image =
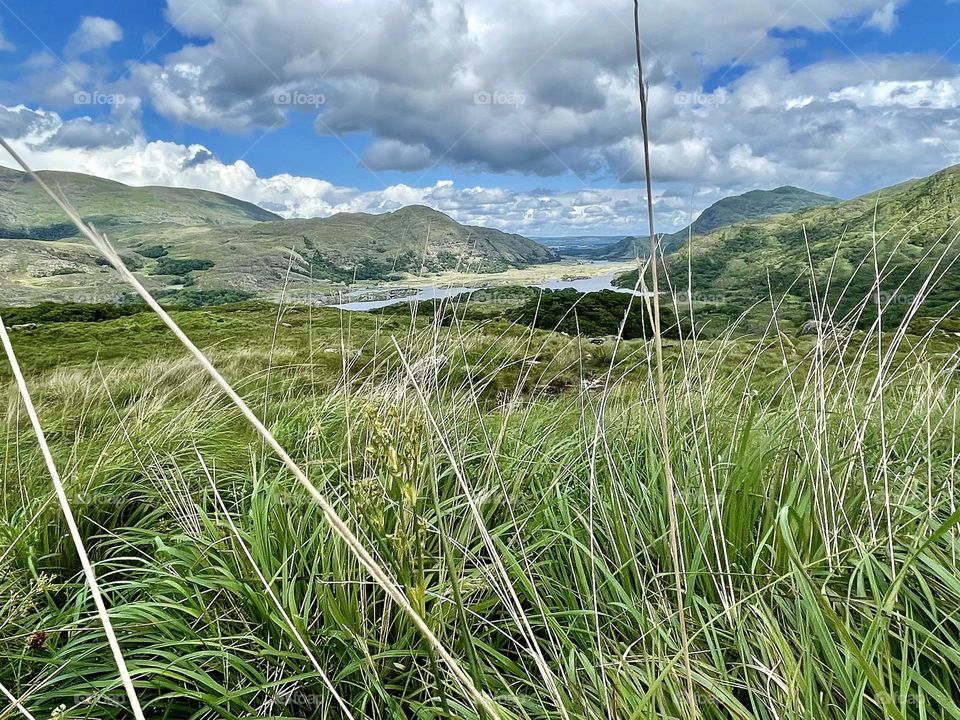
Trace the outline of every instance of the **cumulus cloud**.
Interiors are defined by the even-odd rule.
[[[584,3],[573,0],[425,0],[385,5],[378,0],[287,0],[279,4],[253,0],[167,0],[167,19],[192,42],[157,62],[137,66],[133,72],[137,85],[160,113],[178,122],[233,131],[275,126],[293,111],[315,114],[318,134],[371,133],[377,140],[363,158],[370,168],[412,170],[428,166],[435,160],[498,172],[518,172],[546,176],[573,173],[589,177],[606,171],[610,149],[637,136],[631,1],[618,0]],[[731,0],[717,13],[702,13],[702,0],[651,4],[643,19],[651,59],[650,80],[669,106],[678,87],[697,89],[714,69],[738,63],[758,64],[775,58],[782,43],[772,31],[824,30],[823,23],[864,22],[897,6],[882,0],[767,0]],[[276,102],[280,96],[324,97],[324,104]],[[670,106],[660,119],[669,120],[678,110]]]
[[[123,148],[129,146],[131,139],[129,132],[120,126],[94,122],[90,117],[82,117],[63,122],[57,128],[44,142],[40,147],[54,149],[82,149],[94,151]]]
[[[364,164],[372,170],[394,170],[407,171],[422,170],[429,167],[431,163],[431,152],[425,144],[410,145],[396,140],[382,140],[376,142],[365,150],[363,157]]]
[[[121,40],[123,36],[122,28],[114,20],[93,16],[87,16],[82,19],[80,25],[70,36],[65,47],[65,52],[68,57],[76,57],[89,52],[103,49]]]

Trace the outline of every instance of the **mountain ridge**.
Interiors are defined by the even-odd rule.
[[[778,318],[786,326],[799,324],[816,316],[811,296],[828,305],[838,317],[850,316],[855,323],[869,322],[876,316],[875,302],[863,302],[876,293],[874,255],[881,273],[880,298],[887,306],[884,317],[893,323],[906,315],[915,300],[924,302],[922,314],[929,316],[956,316],[960,297],[960,248],[955,241],[960,223],[960,166],[952,166],[928,176],[876,190],[847,201],[751,221],[715,230],[666,258],[665,266],[674,287],[693,287],[693,303],[701,318],[717,318],[718,326],[730,322],[752,307],[769,309],[771,290],[778,303]],[[618,277],[617,283],[629,288],[637,281],[635,272]],[[930,286],[924,282],[928,276],[936,280]]]
[[[236,292],[270,297],[287,285],[346,285],[358,280],[395,280],[407,275],[455,270],[489,272],[559,260],[559,255],[527,238],[489,228],[462,225],[443,212],[418,204],[383,213],[339,213],[325,218],[285,219],[256,205],[220,193],[158,186],[135,187],[88,175],[47,171],[40,176],[63,194],[84,218],[106,234],[129,266],[156,292]],[[113,302],[121,299],[124,289],[34,180],[20,172],[0,167],[0,304],[21,305],[46,300]]]
[[[688,236],[703,236],[721,228],[758,218],[781,214],[840,202],[839,198],[823,195],[790,185],[786,185],[770,190],[754,189],[738,195],[723,198],[709,206],[687,227],[677,232],[664,235],[662,239],[663,252],[668,253],[675,250],[688,240]],[[603,260],[632,259],[638,255],[644,256],[648,255],[649,238],[632,236],[625,238],[614,244],[590,254],[594,259]]]

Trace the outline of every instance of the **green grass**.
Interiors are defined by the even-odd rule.
[[[498,320],[435,322],[436,316],[366,315],[249,303],[173,313],[178,323],[202,346],[400,584],[437,635],[508,718],[688,718],[678,620],[685,613],[699,718],[948,718],[960,716],[960,590],[956,520],[960,377],[955,339],[933,329],[928,336],[857,333],[844,348],[781,335],[667,343],[668,412],[683,567],[684,603],[678,608],[668,537],[670,519],[647,341],[599,345]],[[50,324],[12,335],[110,607],[128,664],[149,718],[323,718],[344,716],[310,661],[315,658],[356,718],[475,718],[478,713],[417,632],[332,534],[319,511],[152,315],[140,314],[101,322]],[[29,426],[7,374],[0,483],[0,681],[39,717],[126,718],[130,713]],[[420,385],[427,403],[406,384],[393,337],[411,362],[441,354],[447,365]],[[254,564],[284,608],[281,614],[263,588]]]

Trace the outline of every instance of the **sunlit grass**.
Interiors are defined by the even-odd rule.
[[[402,586],[439,637],[507,716],[534,718],[685,717],[687,710],[669,544],[669,513],[646,342],[594,346],[572,338],[497,325],[415,323],[300,309],[284,316],[275,349],[270,348],[276,309],[206,310],[178,316],[253,406],[262,404],[270,362],[269,421],[271,430]],[[816,338],[667,343],[667,397],[692,674],[702,718],[816,718],[947,717],[957,715],[960,589],[951,516],[957,505],[957,347],[945,338],[908,336],[882,374],[862,332],[843,353],[819,352]],[[97,327],[114,349],[93,366],[94,347],[57,365],[72,328],[42,328],[14,339],[36,366],[30,381],[146,711],[150,717],[344,717],[338,696],[355,717],[476,717],[476,712],[418,634],[329,530],[320,512],[190,363],[166,346],[159,360],[123,359],[153,321],[125,318]],[[65,717],[128,717],[124,697],[32,437],[10,389],[4,423],[0,680],[39,718],[65,705]],[[441,354],[448,363],[412,387],[392,339],[410,363]],[[598,383],[613,360],[612,386]]]

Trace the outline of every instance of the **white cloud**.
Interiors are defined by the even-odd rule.
[[[16,49],[13,43],[8,40],[5,35],[3,31],[2,24],[0,24],[0,52],[10,52]]]
[[[395,185],[372,191],[340,186],[321,179],[282,174],[262,178],[245,162],[224,163],[202,146],[158,141],[149,142],[141,136],[131,136],[106,123],[98,123],[88,118],[63,120],[57,113],[27,108],[0,106],[0,132],[9,137],[34,169],[54,169],[86,173],[134,185],[164,185],[212,190],[253,202],[288,217],[319,217],[341,212],[386,212],[410,204],[425,204],[442,211],[467,224],[489,226],[532,235],[573,233],[634,234],[643,226],[643,205],[638,191],[631,189],[595,189],[587,191],[516,191],[502,188],[457,186],[452,180],[442,180],[427,186]],[[662,193],[656,204],[665,222],[682,224],[688,221],[682,202]]]
[[[428,166],[437,159],[464,167],[547,176],[573,171],[586,177],[606,172],[610,150],[637,137],[631,1],[525,0],[423,0],[385,5],[379,0],[287,0],[280,4],[255,0],[167,0],[167,19],[192,42],[161,60],[133,68],[134,85],[162,115],[178,122],[233,131],[274,126],[298,110],[318,116],[315,128],[321,134],[371,133],[377,140],[364,159],[371,168],[410,170]],[[770,31],[798,29],[822,32],[826,23],[864,22],[885,8],[888,0],[729,0],[719,12],[703,12],[703,0],[674,0],[650,5],[643,18],[653,89],[663,109],[660,121],[695,111],[674,103],[677,85],[697,91],[706,75],[731,63],[763,64],[777,56],[782,44]],[[325,97],[325,104],[276,103],[277,92]]]
[[[888,2],[883,7],[875,10],[864,26],[875,29],[883,33],[888,34],[892,32],[898,24],[897,7],[897,2]]]
[[[69,57],[75,57],[93,51],[103,49],[121,40],[123,36],[122,28],[114,20],[93,16],[88,16],[83,18],[79,26],[70,36],[65,47],[65,54]]]

